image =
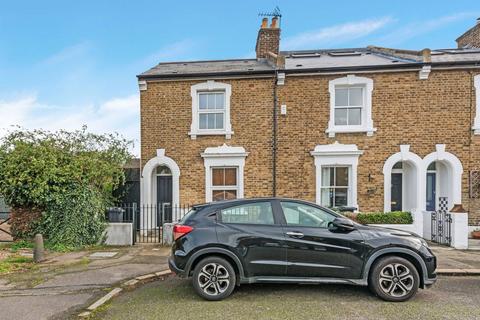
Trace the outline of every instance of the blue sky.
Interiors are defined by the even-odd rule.
[[[60,128],[75,129],[87,124],[92,131],[101,132],[116,131],[137,142],[136,154],[138,150],[138,92],[135,75],[162,61],[197,60],[252,57],[260,19],[257,12],[272,10],[277,4],[282,12],[282,49],[301,49],[355,47],[371,44],[411,49],[455,47],[455,38],[474,25],[476,17],[480,17],[480,5],[478,1],[307,1],[300,0],[185,1],[52,1],[1,1],[0,10],[0,135],[11,125],[20,125],[29,128],[41,127],[53,130]]]

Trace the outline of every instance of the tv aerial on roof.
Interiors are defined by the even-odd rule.
[[[273,11],[269,12],[260,12],[258,15],[258,16],[263,17],[272,17],[279,18],[279,26],[281,26],[281,19],[282,15],[279,7],[277,6],[276,6]]]
[[[258,14],[258,16],[267,17],[280,17],[281,19],[282,15],[280,9],[277,5],[272,12],[262,12]]]

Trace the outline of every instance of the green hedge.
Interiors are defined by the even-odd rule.
[[[356,219],[359,223],[364,224],[413,224],[413,219],[411,213],[407,212],[396,211],[394,212],[383,212],[361,213],[357,213]]]

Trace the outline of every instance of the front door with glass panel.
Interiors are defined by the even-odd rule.
[[[427,170],[426,193],[426,210],[429,211],[435,211],[436,209],[436,200],[435,202],[436,196],[436,163],[434,162],[428,166]]]
[[[392,173],[391,180],[391,211],[402,211],[402,206],[403,186],[403,174],[401,173]]]
[[[348,206],[349,196],[349,167],[343,166],[332,166],[328,167],[322,167],[322,176],[321,199],[321,204],[324,206],[333,208],[337,207]]]
[[[211,184],[212,194],[212,201],[216,201],[232,199],[236,199],[238,195],[238,167],[212,167],[212,180]]]
[[[158,166],[156,172],[156,185],[157,207],[157,226],[163,225],[163,222],[172,222],[172,176],[171,171],[168,167],[164,166]]]

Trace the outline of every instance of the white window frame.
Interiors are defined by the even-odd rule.
[[[213,188],[212,183],[212,168],[219,167],[237,167],[237,198],[240,199],[244,197],[244,175],[245,159],[248,154],[243,147],[235,147],[224,145],[217,147],[210,147],[200,154],[204,160],[205,174],[205,202],[212,202],[212,192]]]
[[[236,171],[236,185],[229,185],[215,186],[213,185],[213,181],[210,181],[211,188],[210,188],[212,195],[214,191],[219,190],[223,191],[227,190],[230,191],[235,190],[238,198],[239,190],[239,168],[235,166],[211,166],[210,169],[211,170],[210,175],[210,179],[213,179],[213,170],[216,169],[235,169]],[[212,199],[213,201],[213,197],[214,196],[210,195]]]
[[[357,176],[358,158],[363,152],[362,150],[358,150],[357,146],[353,144],[340,144],[337,142],[327,145],[317,145],[314,150],[310,152],[314,159],[316,170],[316,203],[321,205],[322,175],[322,167],[331,167],[340,166],[349,168],[349,180],[347,200],[347,206],[359,209],[357,201]]]
[[[197,91],[198,99],[198,101],[200,101],[200,97],[201,95],[210,94],[223,94],[224,102],[224,107],[221,109],[202,109],[198,108],[199,126],[199,132],[208,131],[216,131],[218,130],[223,131],[225,127],[225,100],[226,94],[225,96],[225,91]],[[218,128],[212,129],[208,128],[202,129],[200,127],[200,118],[202,114],[222,114],[223,120],[223,128]],[[208,121],[207,124],[208,126]]]
[[[326,133],[331,137],[335,137],[335,133],[354,133],[365,132],[368,136],[372,136],[377,129],[373,127],[372,112],[372,103],[373,81],[372,79],[364,77],[360,77],[353,75],[348,75],[345,77],[339,78],[329,81],[330,107],[330,117]],[[335,89],[344,87],[363,87],[363,100],[364,102],[361,111],[361,125],[335,125]]]
[[[338,188],[343,189],[347,188],[347,207],[349,204],[351,193],[351,176],[352,170],[350,165],[332,165],[330,166],[326,165],[322,165],[321,171],[322,170],[326,168],[334,168],[332,169],[341,168],[347,168],[347,172],[348,184],[347,186],[327,186],[323,184],[324,180],[323,173],[322,171],[320,190],[320,204],[323,206],[328,207],[328,205],[324,204],[321,203],[321,196],[322,190],[327,189],[336,189]],[[334,179],[336,184],[336,171],[334,174]]]
[[[225,139],[230,139],[233,132],[231,127],[230,110],[231,85],[229,84],[209,80],[209,81],[196,84],[191,86],[192,110],[192,121],[189,134],[192,139],[196,139],[197,136],[204,135],[225,135]],[[225,96],[224,122],[224,129],[200,129],[199,124],[199,115],[202,111],[199,108],[199,94],[203,92],[213,93],[216,92],[224,92]],[[220,113],[216,109],[214,113]]]
[[[480,74],[475,76],[474,77],[474,82],[475,94],[476,100],[475,98],[476,103],[475,114],[474,123],[472,127],[473,132],[474,130],[474,135],[480,135]]]

